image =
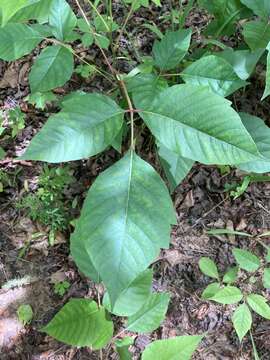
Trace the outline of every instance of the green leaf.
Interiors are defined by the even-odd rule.
[[[92,34],[86,33],[87,34],[83,34],[81,38],[82,43],[84,47],[89,47],[93,44],[94,40],[94,36]]]
[[[253,161],[241,164],[238,167],[242,170],[249,172],[261,173],[270,172],[270,131],[269,127],[265,124],[263,120],[257,117],[244,113],[240,113],[241,118],[244,125],[256,144],[259,151],[264,158],[258,158]]]
[[[262,99],[263,100],[270,95],[270,41],[267,46],[268,53],[267,56],[267,62],[266,79],[266,84],[265,89],[263,94]]]
[[[248,50],[238,50],[234,51],[231,47],[221,52],[217,53],[216,52],[216,56],[220,56],[221,57],[231,64],[235,72],[238,76],[239,78],[243,80],[247,80],[250,76],[251,75],[264,50],[260,49],[253,52],[251,52]]]
[[[95,34],[95,41],[97,45],[104,49],[108,49],[108,48],[110,44],[110,40],[105,36],[101,34]]]
[[[246,304],[242,304],[237,307],[237,308],[233,314],[232,319],[233,325],[240,341],[241,342],[244,337],[251,328],[252,322],[252,318],[251,313],[247,305]]]
[[[119,26],[116,22],[115,23],[111,17],[104,15],[99,15],[94,18],[94,24],[97,32],[111,32],[115,31],[119,29]]]
[[[116,349],[119,355],[120,359],[121,360],[132,360],[132,357],[128,349],[129,349],[129,346],[133,345],[134,341],[135,340],[131,337],[125,337],[124,339],[118,340],[115,341]]]
[[[149,0],[125,0],[123,1],[127,4],[131,4],[133,10],[138,10],[141,6],[149,8]],[[161,1],[159,0],[152,0],[153,3],[157,6],[161,6]]]
[[[35,23],[31,25],[31,28],[37,32],[43,39],[47,37],[51,37],[53,34],[52,35],[52,30],[50,26],[45,24],[42,25],[40,24]]]
[[[154,42],[153,48],[154,64],[162,70],[169,70],[175,68],[185,56],[189,48],[190,44],[192,31],[189,28],[184,30],[179,30],[174,32],[170,31],[167,31],[163,38]]]
[[[202,336],[181,336],[177,337],[164,340],[158,340],[153,342],[147,346],[142,355],[142,360],[151,360],[155,359],[162,360],[190,360],[192,355],[195,351],[202,339]]]
[[[3,148],[0,146],[0,160],[2,160],[5,156],[6,154]]]
[[[29,26],[22,24],[8,23],[4,28],[0,28],[0,58],[6,61],[12,61],[20,58],[25,55],[29,54],[43,39],[41,35]]]
[[[33,317],[33,312],[32,307],[28,304],[23,304],[22,306],[21,304],[17,310],[17,314],[20,322],[24,325],[30,324]]]
[[[158,255],[160,247],[168,249],[170,237],[170,225],[176,223],[175,212],[167,188],[159,176],[151,166],[130,150],[122,159],[109,168],[98,177],[90,189],[84,204],[80,219],[72,236],[71,242],[84,243],[91,258],[93,265],[100,274],[102,280],[107,288],[112,306],[114,306],[118,297],[141,272],[145,270]],[[79,263],[81,259],[72,257]]]
[[[151,293],[151,288],[153,275],[153,271],[148,269],[140,274],[129,285],[119,296],[112,310],[109,298],[108,293],[105,293],[103,300],[103,304],[107,309],[109,311],[116,315],[121,316],[130,316],[137,312],[143,305],[149,297]]]
[[[127,133],[128,127],[126,123],[124,121],[123,125],[118,133],[114,139],[112,140],[111,144],[114,149],[121,154],[122,152],[122,144],[123,138]]]
[[[257,15],[263,18],[268,18],[270,15],[270,4],[269,0],[240,0],[241,2],[242,3],[249,8]]]
[[[238,19],[248,17],[245,7],[241,4],[239,0],[217,0],[213,1],[205,0],[199,0],[199,5],[207,9],[211,13],[213,14],[215,18],[206,29],[206,35],[211,35],[217,38],[221,35],[226,35],[231,36],[235,31],[235,27]]]
[[[150,296],[145,303],[138,312],[128,318],[127,330],[140,333],[149,333],[153,331],[159,327],[165,317],[170,299],[170,295],[165,293],[155,293]]]
[[[30,160],[40,160],[55,163],[76,160],[90,157],[104,150],[111,142],[121,129],[124,111],[112,100],[108,97],[103,95],[93,93],[89,94],[75,94],[63,103],[63,110],[50,118],[39,133],[34,137],[22,158]]]
[[[22,8],[27,4],[28,0],[1,0],[0,6],[0,10],[2,19],[2,26],[3,28],[12,17],[14,15]]]
[[[56,339],[69,345],[80,347],[86,346],[91,347],[95,350],[104,347],[110,340],[113,334],[113,324],[108,315],[103,307],[99,307],[94,301],[87,299],[71,299],[55,316],[42,330],[43,331]]]
[[[199,267],[202,273],[212,278],[219,279],[219,277],[218,270],[216,265],[212,259],[206,257],[202,257],[199,261]]]
[[[242,123],[240,118],[236,112],[230,107],[230,102],[215,94],[205,87],[197,86],[187,84],[185,85],[176,85],[165,90],[160,93],[144,108],[141,103],[135,100],[136,107],[143,110],[140,114],[151,131],[161,144],[170,150],[181,156],[208,164],[235,164],[255,159],[259,155],[256,145]]]
[[[39,93],[30,94],[27,98],[28,102],[33,105],[35,105],[36,108],[44,110],[47,104],[53,101],[57,100],[57,98],[55,94],[51,92],[41,93],[37,92]]]
[[[237,266],[233,267],[232,267],[224,274],[223,281],[225,283],[226,283],[230,284],[236,281],[237,280],[238,272],[239,270]]]
[[[266,289],[270,289],[270,268],[266,268],[264,269],[263,278],[263,285]]]
[[[203,300],[204,299],[207,300],[212,298],[219,290],[220,288],[220,284],[218,283],[211,283],[205,288],[201,296]]]
[[[61,41],[64,41],[70,34],[76,25],[77,21],[76,17],[68,3],[64,0],[54,0],[50,8],[49,17],[49,25],[51,25],[53,29],[53,35]]]
[[[212,300],[222,304],[233,304],[237,303],[242,300],[243,296],[241,292],[237,287],[231,286],[226,286],[218,291],[211,299]]]
[[[42,51],[35,61],[30,72],[29,77],[29,81],[32,93],[39,92],[46,92],[52,89],[62,86],[70,79],[73,72],[74,64],[73,55],[70,50],[60,45],[54,45],[46,48]]]
[[[268,304],[267,305],[267,301],[263,296],[256,294],[251,294],[247,296],[247,300],[248,304],[252,309],[254,311],[261,316],[265,318],[270,320],[270,308]]]
[[[267,46],[270,40],[270,24],[267,23],[269,22],[259,21],[250,21],[243,26],[243,34],[245,42],[246,42],[252,51],[255,51],[259,49],[265,49]]]
[[[189,66],[183,71],[181,76],[185,82],[185,83],[190,84],[206,86],[215,93],[225,97],[231,94],[240,88],[246,85],[247,83],[239,78],[235,72],[232,66],[225,60],[217,56],[210,55],[201,58]]]
[[[236,248],[235,247],[232,251],[236,261],[241,269],[251,272],[257,271],[260,265],[260,259],[249,251]]]
[[[91,258],[87,251],[85,244],[79,241],[79,237],[75,239],[77,240],[72,241],[70,245],[71,249],[72,256],[74,259],[78,259],[78,261],[76,261],[76,264],[79,269],[82,273],[93,281],[97,283],[101,283],[101,278],[99,274],[95,268],[91,260]]]
[[[38,1],[29,3],[15,14],[10,21],[15,22],[25,22],[29,20],[36,20],[40,24],[44,24],[48,22],[49,13],[51,5],[54,0],[40,0]]]
[[[183,157],[171,151],[161,144],[156,146],[158,146],[158,153],[160,157],[161,164],[163,168],[169,183],[170,190],[173,192],[175,189],[187,175],[191,169],[194,163],[194,161]]]
[[[154,74],[139,74],[131,78],[127,78],[123,81],[125,81],[127,86],[128,92],[132,93],[132,98],[135,103],[138,104],[138,108],[141,109],[147,106],[152,102],[154,97],[158,96],[162,91],[168,88],[168,83],[162,78]]]
[[[80,65],[76,67],[75,72],[84,78],[88,78],[92,75],[95,74],[97,69],[96,68],[94,65]]]

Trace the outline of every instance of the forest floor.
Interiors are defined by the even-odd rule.
[[[0,355],[1,360],[17,359],[44,360],[99,359],[99,354],[86,349],[73,349],[56,341],[39,331],[63,305],[70,297],[82,297],[97,298],[104,290],[79,273],[69,254],[69,240],[70,230],[57,234],[54,246],[50,246],[48,240],[49,229],[30,219],[17,205],[26,193],[36,190],[38,177],[43,165],[35,162],[11,160],[21,154],[33,136],[40,128],[50,114],[58,110],[53,107],[46,108],[46,112],[39,112],[24,101],[29,92],[27,75],[33,59],[32,55],[10,64],[0,62],[0,105],[2,110],[19,105],[26,116],[26,126],[15,139],[4,140],[2,144],[8,155],[7,159],[0,162],[0,170],[9,175],[0,194],[0,285],[5,285],[0,291],[0,343],[6,347]],[[221,272],[234,262],[231,251],[233,247],[240,246],[262,254],[264,249],[256,242],[255,236],[270,229],[270,182],[252,183],[240,198],[233,200],[226,188],[226,184],[241,183],[244,174],[232,169],[228,174],[222,175],[217,167],[196,164],[190,173],[173,194],[178,223],[172,230],[170,250],[163,250],[154,264],[154,289],[170,291],[171,300],[165,321],[157,331],[149,335],[137,335],[132,351],[135,360],[148,343],[155,339],[178,335],[208,333],[195,356],[195,360],[248,360],[253,358],[251,345],[248,338],[240,345],[230,319],[234,307],[220,305],[201,300],[201,292],[210,281],[199,271],[198,262],[201,256],[212,256]],[[70,166],[76,181],[69,185],[65,195],[67,201],[76,197],[79,203],[72,211],[72,217],[78,216],[80,207],[87,190],[98,174],[121,156],[114,150],[110,149],[104,153],[87,161],[73,162]],[[267,101],[262,105],[259,100],[262,92],[261,69],[257,68],[252,87],[237,92],[231,100],[234,107],[269,120],[270,105]],[[157,18],[157,10],[142,9],[128,24],[131,39],[123,38],[120,43],[128,53],[136,41],[137,49],[147,55],[150,51],[154,35],[140,26],[146,17],[150,21]],[[262,359],[269,359],[270,338],[269,323],[261,318],[255,316],[253,330],[254,339]],[[55,92],[61,96],[78,89],[90,92],[108,90],[108,85],[99,77],[86,81],[74,75],[71,81],[64,87]],[[160,171],[160,167],[152,152],[147,133],[142,133],[137,140],[137,151]],[[31,304],[35,315],[31,324],[23,327],[17,318],[16,311],[20,304]],[[247,232],[255,237],[228,235],[209,236],[206,231],[213,228],[224,228]],[[198,33],[208,20],[204,14],[193,13],[187,20],[186,26],[192,26]],[[67,279],[71,285],[63,297],[55,294],[53,284]],[[86,55],[100,63],[98,50],[92,47]],[[121,71],[128,72],[135,64],[122,61]],[[103,352],[104,359],[116,359],[109,348]],[[123,325],[118,318],[116,325],[119,332]],[[270,246],[270,237],[263,240]],[[266,297],[270,298],[270,292],[265,291]],[[232,43],[236,39],[224,39]],[[167,12],[166,5],[162,11]]]

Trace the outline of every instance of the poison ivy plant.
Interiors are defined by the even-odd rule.
[[[88,159],[111,147],[117,150],[115,162],[97,176],[88,192],[79,218],[74,221],[75,229],[70,242],[72,257],[81,272],[92,280],[105,286],[106,291],[101,304],[89,299],[71,299],[42,330],[60,341],[76,346],[88,346],[98,350],[111,342],[122,359],[131,359],[128,348],[133,342],[133,337],[120,340],[117,333],[113,338],[113,324],[108,313],[125,317],[125,331],[137,333],[151,332],[159,327],[165,317],[170,298],[168,293],[157,293],[152,290],[153,271],[149,268],[156,259],[161,248],[169,248],[171,226],[176,223],[175,211],[167,188],[159,173],[163,174],[162,170],[151,165],[145,159],[159,158],[169,188],[172,193],[189,172],[196,161],[208,165],[236,166],[242,170],[261,173],[270,171],[270,156],[269,129],[262,119],[236,111],[233,104],[227,97],[249,85],[249,79],[266,50],[269,51],[270,33],[268,21],[269,7],[267,1],[237,0],[199,1],[199,5],[215,16],[204,35],[209,36],[202,45],[192,40],[192,30],[183,28],[186,17],[195,3],[190,1],[178,14],[172,9],[172,29],[162,33],[155,23],[143,26],[157,35],[151,54],[146,56],[134,46],[134,54],[120,46],[123,36],[130,36],[127,27],[130,19],[141,6],[161,5],[161,1],[140,0],[136,1],[124,0],[124,21],[115,16],[112,2],[88,2],[89,12],[81,0],[75,0],[72,8],[66,0],[3,0],[0,4],[1,21],[0,36],[0,58],[5,61],[14,61],[28,55],[36,48],[29,74],[30,93],[27,98],[29,103],[42,110],[48,102],[56,102],[57,108],[33,139],[20,159],[56,163]],[[258,272],[263,264],[257,256],[242,249],[233,249],[236,263],[222,277],[212,259],[202,258],[199,265],[204,274],[213,278],[214,282],[203,291],[202,298],[224,304],[239,304],[231,320],[241,341],[251,326],[250,310],[269,319],[270,308],[261,294],[248,294],[239,287],[238,272]],[[189,359],[201,340],[201,336],[186,336],[153,342],[143,352],[142,359]],[[67,81],[91,81],[96,77],[104,77],[98,88],[109,90],[105,93],[70,92]],[[232,34],[239,19],[243,19],[243,34],[246,44],[240,44],[236,50],[224,44],[221,35]],[[246,175],[244,182],[234,193],[236,198],[251,181],[251,175]],[[269,58],[268,54],[264,97],[269,95]],[[269,289],[269,268],[264,267],[262,284]],[[144,138],[151,156],[142,153],[141,138]],[[129,61],[128,72],[123,74],[117,69],[125,69],[118,61]],[[98,51],[102,57],[93,63],[92,50]],[[0,158],[4,157],[4,151],[0,147]],[[254,21],[253,12],[261,18]]]

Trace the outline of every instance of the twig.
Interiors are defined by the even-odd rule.
[[[207,216],[213,211],[225,202],[229,197],[230,196],[226,196],[224,199],[217,204],[211,209],[198,219],[195,222],[191,227],[192,228],[193,228],[203,219]]]
[[[3,160],[0,160],[0,165],[2,165],[10,163],[18,164],[24,166],[30,166],[28,167],[34,166],[31,164],[33,163],[28,161],[22,160],[18,160],[10,158],[7,158]]]
[[[102,55],[112,74],[115,78],[117,82],[121,92],[123,96],[126,100],[128,104],[128,112],[130,113],[131,129],[131,148],[133,151],[135,147],[134,140],[134,113],[135,109],[134,109],[125,84],[123,80],[120,79],[120,76],[117,71],[112,65],[109,60],[101,46],[99,45],[97,41],[95,41]],[[82,15],[93,35],[94,39],[96,39],[95,33],[92,30],[91,24],[90,23],[86,15],[79,2],[79,0],[75,0],[76,3]]]

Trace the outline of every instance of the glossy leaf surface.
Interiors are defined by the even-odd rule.
[[[37,32],[28,25],[22,24],[9,23],[4,27],[0,29],[0,59],[7,61],[12,61],[20,58],[23,56],[28,54],[42,41],[43,37]]]
[[[190,84],[206,86],[215,93],[225,97],[231,94],[240,88],[246,85],[245,81],[241,80],[235,72],[232,66],[225,60],[217,56],[213,55],[209,55],[201,58],[186,68],[183,72],[181,76],[185,82],[185,83]]]
[[[237,263],[241,269],[252,272],[256,271],[259,268],[260,264],[260,260],[257,256],[246,250],[235,248],[232,251]]]
[[[131,282],[127,288],[120,294],[117,300],[113,309],[112,310],[109,298],[108,293],[106,293],[103,299],[103,305],[111,312],[113,311],[114,314],[120,316],[130,316],[137,312],[145,303],[151,294],[151,289],[153,274],[152,270],[148,269],[140,274],[138,276],[135,280]]]
[[[250,21],[243,26],[243,34],[245,41],[253,52],[259,49],[265,49],[267,46],[270,40],[270,24],[267,23],[269,22],[259,21]]]
[[[241,164],[239,166],[240,169],[245,171],[259,173],[270,172],[270,131],[269,127],[265,124],[263,120],[259,118],[246,113],[240,113],[241,118],[244,125],[252,137],[257,146],[259,151],[263,157],[258,158],[253,161]]]
[[[256,294],[251,294],[247,296],[247,302],[248,304],[252,309],[254,311],[261,316],[269,320],[270,320],[270,307],[267,303],[267,301],[263,296]]]
[[[163,340],[158,340],[153,342],[147,346],[142,355],[142,360],[154,360],[152,359],[161,360],[190,360],[197,347],[202,340],[202,336],[181,336],[177,337]]]
[[[93,93],[91,94],[76,94],[63,103],[63,110],[50,118],[39,133],[32,140],[23,157],[24,159],[45,161],[54,163],[82,159],[92,156],[104,150],[111,142],[121,129],[124,111],[112,100],[108,96]]]
[[[212,300],[222,304],[234,304],[242,300],[243,296],[241,292],[237,287],[231,286],[227,286],[225,287],[220,289],[211,299]]]
[[[133,315],[129,317],[127,326],[128,330],[140,333],[149,333],[153,331],[159,327],[161,323],[164,319],[167,311],[168,305],[170,298],[169,294],[163,293],[155,293],[150,296],[142,307],[138,312]]]
[[[35,61],[30,72],[29,77],[30,86],[33,93],[38,92],[46,92],[55,88],[63,85],[70,79],[73,72],[74,64],[73,55],[70,50],[62,46],[58,45],[54,45],[46,48],[42,51]]]
[[[86,299],[71,299],[42,330],[56,339],[70,345],[81,347],[86,346],[91,347],[94,349],[100,349],[106,345],[110,340],[113,334],[113,324],[104,308],[98,306],[94,301]]]
[[[194,163],[194,161],[183,157],[175,153],[168,149],[164,146],[160,144],[158,147],[158,152],[162,166],[164,170],[169,183],[170,189],[172,191],[176,190],[175,189],[187,175],[191,169]]]
[[[240,341],[241,342],[243,338],[251,328],[252,322],[252,318],[251,313],[247,305],[245,304],[240,304],[234,312],[232,318],[233,324]]]
[[[205,87],[190,85],[176,85],[165,90],[155,97],[150,105],[143,108],[139,102],[136,103],[137,108],[141,108],[144,110],[140,114],[151,131],[160,143],[173,152],[184,157],[207,164],[235,164],[255,159],[259,155],[256,145],[242,123],[240,117],[230,106],[230,102],[213,93]]]
[[[64,41],[70,34],[76,25],[77,21],[76,17],[68,3],[64,0],[53,0],[52,4],[50,8],[49,17],[49,23],[52,27],[54,36],[61,41]]]
[[[78,243],[83,242],[90,256],[94,266],[99,273],[108,291],[113,308],[117,299],[120,295],[140,273],[146,269],[159,253],[159,248],[168,248],[170,237],[170,226],[176,222],[175,214],[168,191],[160,177],[150,165],[141,159],[134,152],[130,151],[122,159],[109,168],[98,177],[92,186],[85,201],[81,215],[71,240]],[[74,258],[75,262],[80,262],[80,258]]]
[[[184,30],[179,30],[174,32],[168,31],[160,41],[156,40],[153,47],[154,62],[156,66],[163,70],[169,70],[175,68],[185,56],[187,52],[190,45],[191,37],[191,29]]]

